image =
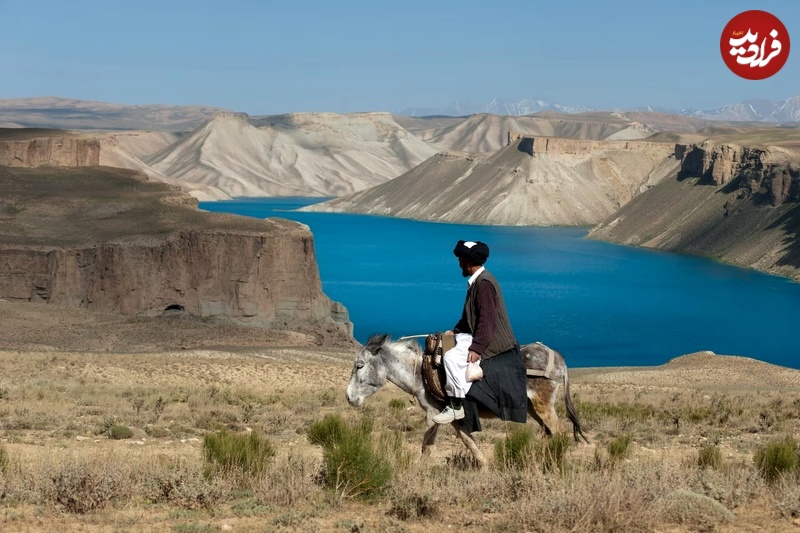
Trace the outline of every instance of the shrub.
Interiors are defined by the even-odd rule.
[[[206,435],[203,441],[203,452],[205,460],[210,466],[228,474],[240,474],[247,477],[260,475],[266,468],[271,458],[275,456],[275,451],[268,439],[262,437],[255,431],[245,434],[236,434],[223,430],[214,434]]]
[[[504,439],[495,443],[495,463],[502,469],[520,469],[528,467],[532,462],[534,450],[533,439],[533,435],[530,429],[525,426],[514,429],[508,433]]]
[[[757,450],[754,459],[759,470],[765,479],[771,483],[776,481],[785,475],[796,471],[798,467],[798,450],[797,443],[792,437],[787,437],[782,440],[771,442]]]
[[[76,462],[68,462],[62,465],[52,474],[53,492],[54,499],[66,508],[69,512],[81,514],[105,507],[109,502],[122,494],[126,485],[129,481],[123,471],[103,467],[86,460],[81,460]]]
[[[125,439],[130,439],[133,435],[133,431],[128,427],[122,424],[114,424],[109,428],[108,433],[109,437],[116,440]]]
[[[631,452],[630,447],[632,440],[631,435],[622,435],[610,441],[607,445],[607,449],[609,453],[609,456],[612,462],[616,462],[629,457]]]
[[[348,430],[347,426],[339,416],[335,415],[327,415],[322,420],[312,423],[307,433],[308,440],[312,444],[316,444],[321,446],[325,449],[332,447],[337,443],[341,442]]]
[[[718,470],[722,468],[723,464],[723,457],[717,445],[705,445],[699,450],[698,457],[698,466],[701,468],[710,468]]]
[[[406,406],[406,402],[402,400],[397,398],[394,398],[390,400],[388,405],[391,410],[396,411],[400,411],[404,410]]]
[[[535,441],[532,431],[526,425],[515,429],[508,433],[504,440],[495,443],[495,462],[504,470],[529,468],[535,462],[541,464],[542,470],[546,472],[563,469],[567,451],[570,445],[570,437],[565,434],[559,433],[540,441]]]
[[[406,520],[422,518],[437,518],[439,515],[439,503],[428,495],[410,494],[393,498],[391,507],[388,514],[396,517],[401,520]]]
[[[163,463],[152,471],[145,484],[146,496],[155,503],[167,502],[190,510],[203,509],[211,509],[222,497],[224,492],[222,486],[213,480],[207,480],[199,469],[192,468],[179,461]]]
[[[311,457],[291,455],[278,459],[253,488],[260,504],[270,506],[274,505],[280,508],[290,508],[297,505],[313,503],[321,492],[320,486],[315,482],[320,470],[318,461]]]
[[[546,439],[538,446],[535,449],[535,457],[541,462],[543,471],[546,472],[554,470],[563,470],[565,463],[566,455],[571,443],[570,437],[566,434],[562,433],[557,433]]]
[[[342,497],[373,500],[385,491],[392,477],[392,469],[386,458],[376,451],[372,441],[372,421],[364,418],[357,424],[347,425],[338,416],[330,415],[321,420],[312,424],[308,432],[309,442],[322,445],[325,467],[324,484]]]
[[[8,453],[4,445],[0,444],[0,474],[5,475],[7,471],[9,462],[9,458]]]
[[[719,502],[707,496],[684,489],[680,489],[663,496],[654,502],[654,511],[663,517],[667,522],[692,526],[692,530],[709,531],[715,529],[720,523],[732,523],[735,519],[734,514]]]

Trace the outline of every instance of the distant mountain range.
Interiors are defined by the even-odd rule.
[[[752,98],[712,110],[676,109],[648,106],[644,108],[626,109],[616,109],[612,111],[645,111],[680,115],[711,120],[782,123],[800,121],[800,94],[780,101]],[[528,99],[516,100],[494,99],[484,104],[474,104],[462,102],[455,102],[447,107],[437,108],[431,107],[402,109],[394,114],[408,116],[464,116],[482,113],[516,116],[520,116],[550,111],[569,114],[600,110],[582,106],[568,106],[540,99]]]
[[[210,106],[132,105],[87,101],[55,97],[0,99],[0,128],[34,127],[91,130],[150,130],[174,132],[184,132],[193,130],[218,113],[232,111]],[[556,114],[573,114],[599,112],[622,112],[626,113],[647,112],[717,121],[739,121],[773,123],[800,123],[800,94],[780,101],[753,98],[712,110],[683,109],[679,110],[657,107],[632,109],[602,110],[579,106],[568,106],[540,99],[526,99],[518,100],[494,99],[484,104],[471,104],[457,101],[445,108],[407,108],[392,114],[397,116],[416,117],[463,117],[480,114],[515,117],[545,113]],[[240,108],[237,112],[247,112]]]

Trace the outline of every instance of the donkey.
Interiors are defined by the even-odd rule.
[[[428,427],[423,437],[422,454],[428,454],[437,434],[439,425],[433,422],[432,417],[440,412],[444,405],[425,389],[422,373],[422,352],[416,341],[391,341],[387,334],[372,335],[365,346],[357,353],[346,392],[346,399],[351,406],[360,407],[364,400],[381,389],[389,381],[416,398],[421,408],[426,412]],[[566,411],[573,425],[573,437],[577,443],[580,436],[588,443],[583,432],[570,395],[567,367],[562,354],[538,343],[521,346],[521,352],[526,369],[542,375],[527,378],[528,414],[538,422],[548,436],[559,431],[558,418],[555,409],[555,403],[560,385],[559,380],[563,381]],[[471,453],[482,469],[488,462],[469,432],[460,421],[456,420],[452,423],[457,435]],[[487,410],[481,410],[480,416],[490,418],[495,415]],[[549,360],[551,350],[554,356]],[[550,360],[552,368],[547,368]]]

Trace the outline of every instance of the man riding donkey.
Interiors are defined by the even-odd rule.
[[[459,240],[454,250],[464,277],[468,278],[468,288],[461,318],[452,331],[447,331],[444,335],[455,335],[456,346],[443,355],[446,378],[445,389],[449,404],[432,420],[438,424],[444,424],[463,419],[468,431],[481,431],[480,420],[478,416],[478,403],[491,410],[502,420],[525,423],[527,414],[526,371],[520,353],[520,348],[510,324],[501,288],[495,277],[483,266],[488,259],[489,247],[480,241],[469,241]],[[469,363],[480,364],[483,371],[483,380],[471,382],[467,381],[467,368]]]

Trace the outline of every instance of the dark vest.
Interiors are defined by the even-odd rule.
[[[473,333],[476,325],[477,285],[483,281],[489,281],[495,289],[497,297],[497,319],[494,335],[487,348],[482,355],[482,359],[488,359],[513,348],[518,344],[511,327],[501,289],[497,280],[488,270],[484,270],[468,289],[464,309],[467,322]]]

